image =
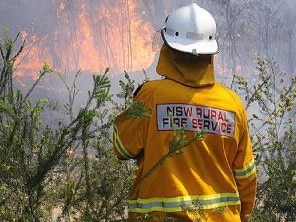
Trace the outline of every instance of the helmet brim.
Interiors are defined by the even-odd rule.
[[[187,39],[178,38],[175,36],[169,35],[162,31],[162,37],[165,43],[170,47],[179,51],[198,55],[207,54],[216,54],[219,52],[218,45],[217,41],[215,39],[209,40],[199,40],[198,42],[193,40]]]

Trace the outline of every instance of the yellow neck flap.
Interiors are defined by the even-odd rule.
[[[159,58],[156,70],[158,74],[167,78],[178,82],[185,85],[192,87],[202,87],[212,85],[215,83],[214,71],[213,62],[213,55],[201,55],[197,56],[192,54],[180,52],[170,48],[164,44],[161,49]]]

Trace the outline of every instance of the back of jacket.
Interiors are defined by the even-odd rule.
[[[188,221],[194,221],[203,217],[210,221],[241,221],[251,212],[254,203],[256,186],[256,171],[252,152],[252,148],[248,132],[246,113],[242,103],[236,93],[218,83],[213,84],[202,87],[194,87],[185,85],[167,78],[162,80],[155,80],[145,83],[135,97],[135,102],[139,101],[143,102],[144,107],[151,108],[150,118],[127,118],[129,110],[118,116],[114,129],[114,148],[119,159],[137,159],[138,167],[135,180],[135,186],[130,196],[129,205],[129,211],[131,215],[138,215],[151,213],[160,218],[170,215],[184,218]],[[186,146],[177,154],[166,157],[173,142],[178,142],[178,138],[173,133],[181,129],[189,142],[197,132],[203,131],[204,140],[200,141],[193,141]]]

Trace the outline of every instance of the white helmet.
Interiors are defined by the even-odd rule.
[[[216,31],[216,23],[212,15],[207,11],[196,4],[192,2],[192,4],[180,8],[175,11],[166,18],[165,24],[162,30],[162,37],[165,43],[172,48],[180,51],[195,54],[197,55],[202,54],[214,54],[218,53],[218,45],[215,39]]]

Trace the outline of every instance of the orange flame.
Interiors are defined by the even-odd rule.
[[[97,72],[101,73],[108,67],[110,67],[110,73],[114,74],[126,71],[130,72],[148,68],[151,64],[155,55],[150,44],[154,30],[150,22],[143,19],[143,14],[139,11],[138,1],[134,0],[123,0],[119,1],[104,1],[104,5],[99,1],[88,5],[85,1],[81,1],[75,5],[70,9],[66,2],[62,1],[58,4],[56,13],[57,25],[42,36],[24,31],[27,40],[27,44],[24,52],[18,61],[17,76],[32,75],[35,79],[44,63],[48,63],[58,70],[70,72],[74,72],[79,69],[89,72]]]

